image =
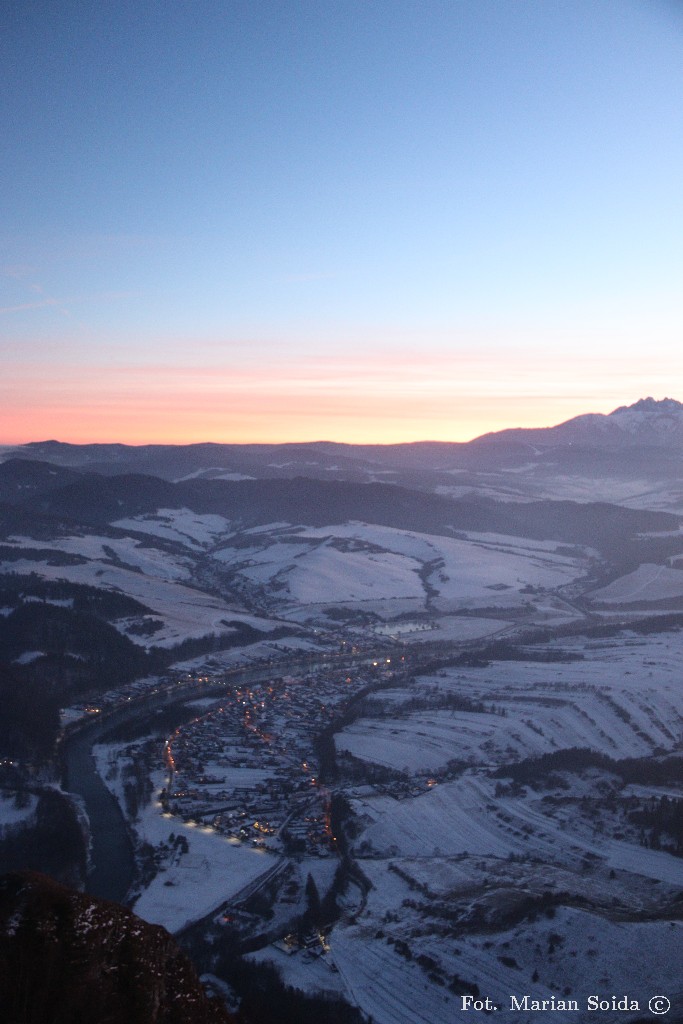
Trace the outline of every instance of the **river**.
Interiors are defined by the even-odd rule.
[[[123,903],[135,879],[134,847],[125,818],[117,801],[109,791],[96,769],[92,748],[94,744],[105,741],[115,733],[121,740],[121,730],[130,727],[131,740],[145,734],[152,735],[160,729],[159,711],[164,708],[163,728],[169,733],[196,715],[198,710],[187,705],[199,697],[216,696],[217,701],[227,687],[241,683],[258,681],[289,671],[329,668],[332,659],[287,658],[284,664],[273,666],[250,666],[233,671],[225,682],[207,689],[187,691],[181,697],[169,699],[168,691],[149,698],[144,708],[131,709],[124,707],[108,716],[106,720],[96,719],[62,742],[63,788],[76,794],[83,800],[90,824],[91,852],[91,869],[86,880],[86,892],[98,897]],[[370,660],[367,655],[335,656],[334,660],[340,667]]]
[[[64,787],[82,798],[90,821],[91,848],[91,870],[86,880],[86,891],[95,896],[119,902],[123,902],[134,878],[135,863],[132,843],[119,805],[107,788],[96,770],[91,746],[106,735],[103,731],[98,736],[88,730],[68,742],[64,750]]]
[[[148,710],[140,714],[105,721],[96,721],[62,743],[63,785],[66,790],[76,794],[83,800],[90,824],[90,859],[91,869],[86,879],[85,891],[98,897],[123,903],[135,879],[135,862],[133,845],[127,824],[118,802],[106,786],[96,768],[92,748],[94,744],[105,741],[115,733],[121,741],[121,730],[130,727],[131,740],[145,734],[152,735],[160,729],[160,722],[154,710]],[[186,706],[193,697],[186,696],[183,701],[164,708],[163,727],[169,732],[197,714],[197,709]]]

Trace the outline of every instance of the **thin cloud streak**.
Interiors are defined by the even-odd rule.
[[[646,393],[664,395],[683,385],[683,356],[676,356],[663,368],[644,373],[640,357],[627,354],[615,365],[613,358],[597,352],[577,358],[573,353],[526,350],[469,351],[454,353],[397,351],[344,359],[341,355],[295,362],[283,360],[261,368],[227,365],[217,367],[90,364],[75,375],[62,362],[57,348],[37,372],[32,364],[13,365],[0,386],[0,443],[13,443],[55,434],[55,423],[60,424],[60,439],[75,441],[181,442],[201,440],[240,441],[287,441],[325,439],[386,443],[430,439],[465,440],[490,430],[507,427],[548,425],[587,411],[607,412]]]
[[[641,355],[624,353],[616,363],[612,354],[551,352],[530,348],[525,350],[458,351],[446,354],[436,351],[370,353],[363,358],[355,354],[297,361],[285,356],[259,367],[226,363],[209,366],[145,364],[107,367],[107,374],[130,388],[140,385],[154,390],[162,380],[164,388],[176,389],[180,380],[184,387],[208,393],[254,392],[273,395],[396,393],[405,394],[486,394],[492,396],[563,395],[570,388],[577,393],[598,396],[607,392],[621,393],[622,387],[641,381],[665,385],[678,377],[683,381],[683,354],[672,354],[661,369],[653,368],[644,373]]]
[[[10,306],[0,307],[0,314],[9,314],[31,310],[51,307],[55,307],[59,308],[60,304],[55,299],[46,299],[44,300],[30,303],[26,303]]]

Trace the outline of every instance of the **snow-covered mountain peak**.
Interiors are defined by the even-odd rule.
[[[683,403],[671,398],[666,397],[660,400],[650,397],[639,400],[630,406],[620,406],[609,415],[622,417],[626,413],[651,414],[678,414],[683,413]]]
[[[673,443],[683,442],[683,404],[674,399],[668,398],[657,400],[650,397],[640,400],[632,405],[618,408],[609,415],[609,420],[617,425],[626,434],[631,435],[643,444],[667,445]]]

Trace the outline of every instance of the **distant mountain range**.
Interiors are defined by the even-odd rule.
[[[136,645],[180,650],[217,632],[236,643],[249,630],[261,633],[284,629],[283,622],[310,620],[315,605],[378,611],[390,617],[409,611],[529,605],[529,587],[556,585],[567,578],[561,559],[577,563],[568,578],[598,570],[601,584],[652,563],[670,572],[682,557],[683,472],[676,435],[683,427],[683,404],[647,399],[606,416],[583,416],[546,430],[504,431],[464,444],[357,446],[321,442],[307,445],[76,446],[49,441],[7,450],[0,464],[0,564],[6,574],[4,641],[11,661],[45,650],[42,635],[31,618],[20,649],[16,577],[31,576],[122,593],[138,604],[133,609],[113,608],[96,635],[111,648],[110,628],[124,633],[130,648],[116,656],[138,670]],[[474,591],[464,584],[468,559],[479,566],[494,535],[500,550],[490,568],[492,586]],[[74,623],[73,656],[96,661],[99,649],[87,652]],[[510,538],[524,538],[526,547],[517,570],[512,569]],[[195,610],[187,622],[177,612],[180,598]],[[58,592],[48,600],[73,601],[74,594]],[[536,551],[533,572],[528,571],[529,550]]]
[[[398,485],[309,478],[256,480],[192,479],[173,482],[146,474],[130,473],[107,477],[31,460],[11,459],[0,465],[0,537],[24,531],[39,539],[43,525],[49,536],[73,529],[75,525],[91,529],[167,509],[187,509],[199,515],[226,516],[239,531],[281,522],[317,527],[355,521],[452,537],[456,531],[482,531],[592,545],[610,552],[638,533],[678,530],[679,517],[659,510],[625,508],[606,503],[539,500],[520,502],[498,501],[473,489],[467,494],[431,493]]]
[[[536,429],[510,429],[484,435],[469,444],[496,443],[507,441],[516,441],[527,444],[531,448],[539,446],[544,448],[583,445],[587,447],[619,449],[640,446],[672,449],[683,442],[683,404],[674,399],[666,398],[658,401],[648,396],[629,406],[619,407],[609,414],[586,414],[580,415],[553,427]]]
[[[683,404],[673,399],[646,398],[608,414],[583,414],[551,428],[512,429],[486,434],[467,443],[425,442],[388,445],[354,445],[331,442],[238,445],[208,443],[185,445],[68,444],[51,440],[4,449],[0,460],[19,459],[108,476],[144,474],[175,483],[200,480],[289,479],[300,477],[361,483],[389,483],[456,497],[477,494],[508,501],[557,498],[585,501],[607,501],[639,507],[683,512]],[[35,483],[22,480],[21,485],[46,490],[50,470],[36,468]]]

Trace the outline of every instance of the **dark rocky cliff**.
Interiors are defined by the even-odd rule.
[[[5,1024],[229,1024],[233,1019],[222,1006],[207,997],[191,964],[165,929],[145,923],[124,907],[70,890],[48,878],[31,872],[17,872],[0,877],[0,1004]]]

